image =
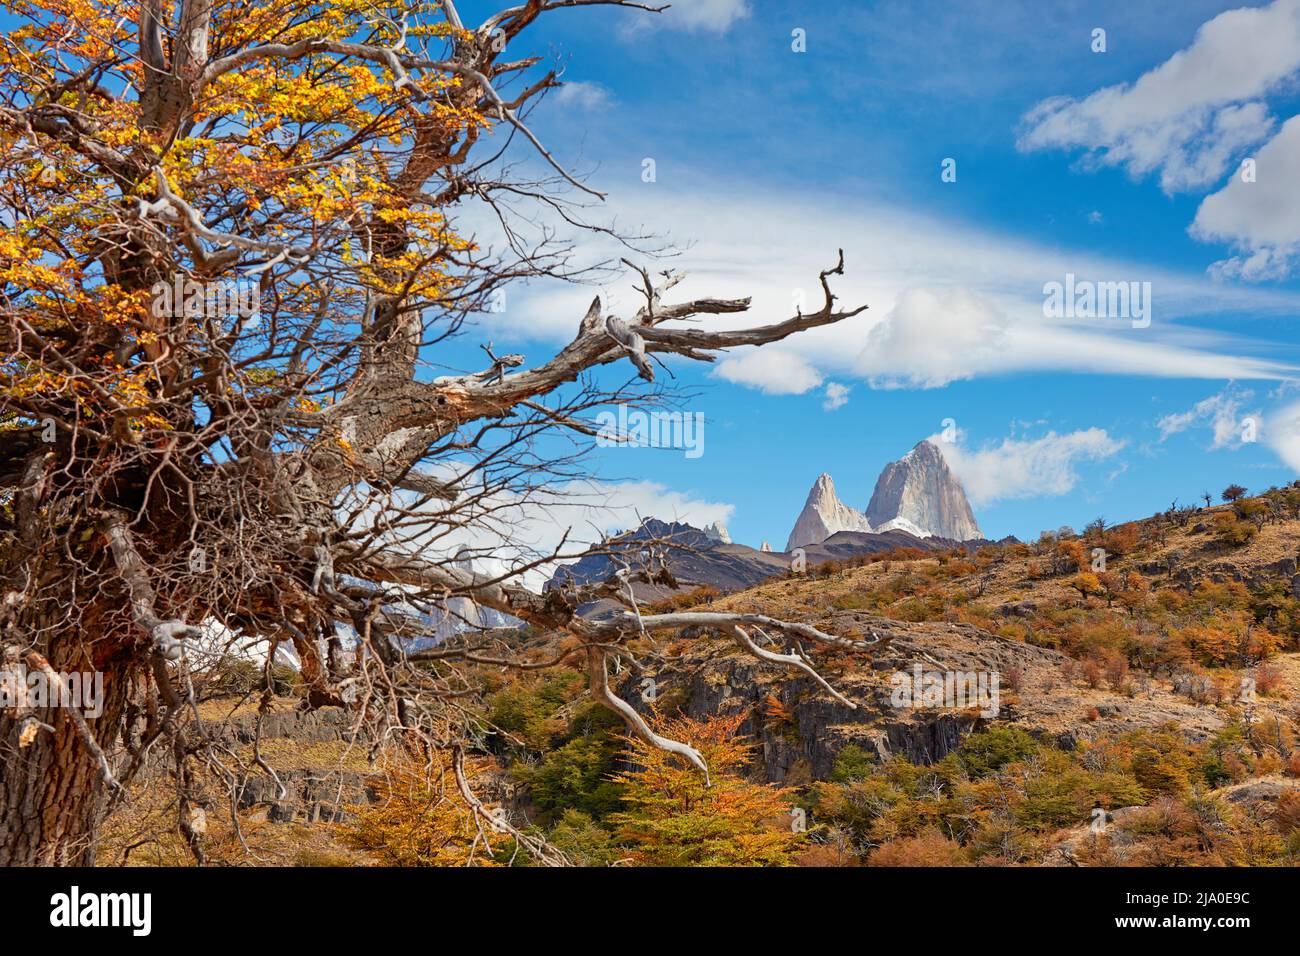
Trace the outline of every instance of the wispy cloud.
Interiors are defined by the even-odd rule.
[[[627,21],[627,31],[633,35],[647,29],[672,29],[690,32],[723,32],[739,20],[747,18],[751,13],[750,0],[679,0],[657,14],[634,10]]]
[[[835,382],[827,382],[825,391],[825,395],[822,406],[824,411],[834,411],[847,404],[851,390],[848,386]]]
[[[1264,442],[1275,451],[1282,460],[1298,474],[1300,474],[1300,401],[1285,406],[1270,414],[1267,426],[1263,431]]]
[[[1197,426],[1209,426],[1213,436],[1211,450],[1239,447],[1248,434],[1251,438],[1258,433],[1262,420],[1262,413],[1256,410],[1245,415],[1241,410],[1254,395],[1250,390],[1240,391],[1230,387],[1199,402],[1189,410],[1164,416],[1157,423],[1163,442],[1172,435],[1180,433]]]
[[[755,304],[747,315],[709,318],[711,326],[728,327],[787,319],[800,302],[805,312],[820,306],[817,273],[834,262],[836,245],[845,248],[846,275],[832,279],[840,304],[869,304],[869,311],[836,326],[811,330],[757,352],[737,351],[719,363],[718,377],[773,393],[798,394],[818,387],[828,378],[858,377],[874,387],[936,387],[955,380],[1019,372],[1057,371],[1231,380],[1290,379],[1298,370],[1285,360],[1286,348],[1182,321],[1209,317],[1292,316],[1300,314],[1300,295],[1282,290],[1224,284],[1197,273],[1178,273],[1141,263],[1040,246],[996,233],[884,206],[847,203],[843,197],[802,195],[796,217],[784,198],[766,197],[759,183],[741,191],[704,185],[686,192],[657,183],[611,204],[610,217],[692,244],[679,263],[690,272],[673,297],[751,295]],[[1101,280],[1143,280],[1152,284],[1152,324],[1136,330],[1127,320],[1048,319],[1043,315],[1044,283],[1063,280],[1068,272]],[[570,340],[594,290],[557,284],[520,289],[505,313],[489,317],[493,334],[552,342]],[[617,272],[599,292],[613,311],[628,314],[640,304],[631,272]],[[578,261],[614,260],[627,252],[588,237],[580,240]]]
[[[947,462],[960,479],[973,505],[980,506],[1002,500],[1064,495],[1072,490],[1080,480],[1078,467],[1081,463],[1102,461],[1114,457],[1127,443],[1111,437],[1105,429],[1095,427],[1062,434],[1051,431],[1036,439],[1019,439],[1011,437],[973,449],[962,446],[963,435],[955,442],[944,441],[937,435],[930,438],[941,450]]]
[[[613,103],[613,97],[608,88],[598,83],[583,81],[566,81],[552,94],[552,102],[556,105],[570,110],[595,111],[607,108]]]

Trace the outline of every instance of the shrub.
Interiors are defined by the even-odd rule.
[[[263,665],[252,661],[227,657],[222,659],[210,672],[206,689],[220,696],[246,696],[257,692],[266,686],[266,672]],[[287,696],[291,694],[299,676],[297,670],[283,665],[273,665],[271,669],[272,692],[278,696]]]
[[[1040,746],[1028,733],[1018,728],[996,725],[985,731],[969,735],[957,750],[957,759],[972,777],[980,777],[991,773],[1016,760],[1023,759],[1037,752]]]
[[[1216,515],[1214,521],[1214,531],[1215,539],[1221,544],[1227,547],[1239,547],[1250,543],[1258,533],[1259,529],[1251,522],[1239,520],[1234,514],[1225,512]]]
[[[971,865],[967,855],[961,846],[934,829],[928,829],[915,836],[896,839],[882,845],[871,854],[868,861],[870,866],[893,867],[950,867]]]
[[[592,817],[578,810],[567,809],[558,821],[547,833],[547,839],[550,844],[565,854],[574,865],[587,867],[612,865],[622,857],[623,851],[617,844],[612,833],[598,824]]]
[[[630,847],[630,857],[640,864],[658,866],[767,866],[794,865],[796,855],[806,846],[806,834],[791,832],[792,791],[750,782],[741,775],[754,745],[738,737],[737,732],[746,715],[742,713],[700,722],[687,717],[656,720],[659,732],[673,739],[692,741],[710,768],[711,783],[707,785],[704,775],[680,757],[656,748],[637,737],[625,738],[634,766],[614,777],[625,789],[626,810],[610,817],[620,840]]]
[[[611,778],[615,768],[620,746],[616,737],[610,732],[597,732],[578,736],[557,749],[546,754],[541,763],[534,766],[518,764],[512,769],[512,778],[529,787],[533,799],[539,810],[548,815],[559,815],[571,809],[598,820],[622,808],[621,791]]]
[[[560,714],[561,709],[581,692],[585,685],[585,678],[576,671],[569,669],[555,669],[530,680],[521,680],[498,692],[489,699],[489,718],[498,729],[515,737],[527,749],[540,752],[552,747],[567,735],[570,722]]]
[[[463,866],[471,862],[481,865],[495,865],[508,859],[507,846],[513,842],[481,826],[460,792],[447,755],[436,751],[427,767],[414,760],[396,765],[387,772],[374,778],[370,786],[379,797],[377,803],[354,806],[355,820],[345,832],[346,839],[357,848],[368,850],[387,866]],[[466,768],[471,781],[483,771],[484,765],[480,763]]]
[[[856,744],[848,744],[840,750],[836,756],[832,771],[831,780],[838,783],[842,783],[866,778],[870,776],[876,763],[875,755]]]

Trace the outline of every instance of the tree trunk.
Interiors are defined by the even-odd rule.
[[[0,711],[0,866],[93,866],[100,825],[108,791],[99,766],[66,707],[47,706],[21,713],[11,709]],[[104,674],[102,713],[96,718],[85,717],[88,727],[103,751],[110,752],[119,729],[134,670],[130,642],[88,639],[83,632],[63,630],[41,648],[55,672],[83,672],[94,669]],[[39,728],[26,747],[19,739],[29,714],[54,730]]]

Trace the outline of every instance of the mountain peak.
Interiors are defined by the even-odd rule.
[[[834,494],[834,484],[832,476],[828,473],[821,473],[817,478],[810,493],[810,499],[813,494],[829,492],[830,494]]]
[[[712,540],[721,544],[730,544],[732,541],[726,528],[721,522],[715,521],[714,523],[703,529],[705,534]]]
[[[871,531],[871,524],[864,515],[841,502],[836,493],[833,480],[829,474],[821,473],[813,484],[802,510],[789,537],[785,550],[789,551],[806,545],[819,543],[838,531]]]
[[[924,439],[902,458],[887,465],[880,475],[865,515],[879,530],[884,526],[921,530],[925,534],[961,541],[982,537],[960,482],[952,472],[938,446]]]

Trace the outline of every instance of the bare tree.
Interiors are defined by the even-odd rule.
[[[608,581],[542,592],[524,585],[525,573],[578,550],[516,551],[501,570],[481,571],[460,548],[488,533],[509,541],[512,508],[557,503],[596,433],[587,413],[612,401],[664,401],[655,376],[664,356],[711,362],[720,349],[768,344],[860,313],[838,308],[829,281],[843,271],[843,255],[821,274],[822,304],[816,311],[750,327],[710,328],[698,319],[746,312],[749,299],[666,299],[681,276],[634,268],[643,302],[633,315],[613,315],[594,300],[566,346],[539,363],[485,346],[485,368],[448,369],[440,357],[505,283],[543,277],[583,279],[559,227],[601,229],[587,214],[598,194],[560,164],[525,123],[529,108],[561,81],[537,56],[505,57],[538,18],[574,6],[648,7],[622,0],[529,0],[467,27],[450,0],[433,14],[319,17],[318,6],[295,1],[269,8],[244,0],[182,0],[168,24],[160,0],[145,0],[131,23],[103,0],[88,0],[69,14],[64,4],[34,4],[22,58],[7,54],[0,106],[5,237],[0,364],[0,633],[7,667],[54,673],[94,670],[105,675],[104,712],[92,720],[69,708],[15,707],[0,713],[0,865],[92,862],[100,823],[142,767],[165,760],[176,783],[176,824],[201,862],[203,838],[190,823],[211,800],[204,779],[237,782],[272,768],[213,746],[194,705],[192,666],[200,643],[246,638],[297,651],[311,706],[349,706],[372,739],[448,750],[469,804],[484,813],[463,776],[463,755],[483,733],[470,706],[474,667],[538,669],[581,658],[593,697],[621,715],[634,733],[706,769],[690,744],[661,738],[611,687],[609,667],[633,659],[630,644],[661,631],[711,627],[764,661],[814,675],[801,645],[866,646],[801,623],[731,613],[642,614],[629,587],[630,565]],[[421,620],[402,609],[433,604],[447,614],[457,598],[513,616],[535,633],[566,636],[543,655],[501,630],[476,630],[412,651]],[[505,238],[495,250],[455,231],[454,209],[471,201],[492,212]],[[625,612],[596,622],[577,615],[578,606],[599,596],[622,602]],[[755,630],[785,635],[793,653],[764,651],[749,636]],[[623,386],[599,386],[593,371],[619,365],[635,373]],[[542,862],[563,862],[536,839],[515,831]],[[222,310],[234,282],[258,301]]]

